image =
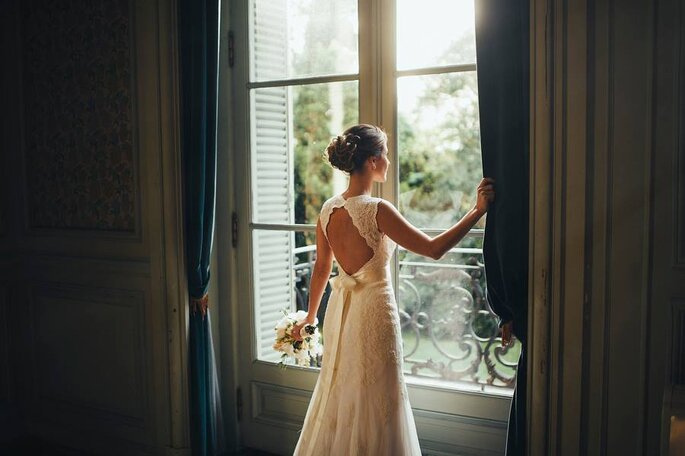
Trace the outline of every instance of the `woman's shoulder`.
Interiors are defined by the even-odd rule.
[[[382,204],[383,204],[395,207],[391,202],[384,198],[370,195],[358,195],[346,198],[343,197],[342,194],[336,194],[327,199],[322,203],[320,213],[336,207],[356,205],[361,204],[365,205],[368,204],[372,204],[376,206]]]
[[[384,198],[380,197],[375,197],[376,203],[380,206],[384,206],[388,207],[395,208],[395,205],[390,201]]]
[[[322,210],[327,207],[329,207],[335,204],[335,202],[339,200],[340,195],[336,195],[338,194],[334,195],[325,200],[321,206],[321,210]]]
[[[320,214],[325,216],[335,208],[341,206],[342,204],[340,197],[340,195],[333,195],[327,199],[323,202],[320,208]]]

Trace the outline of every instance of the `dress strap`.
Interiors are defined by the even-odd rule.
[[[320,217],[320,222],[322,230],[327,239],[327,226],[331,215],[334,208],[340,206],[335,206],[335,199],[338,197],[334,197],[325,201],[321,209],[319,219]]]
[[[345,207],[350,215],[353,223],[358,230],[360,235],[364,238],[369,246],[375,251],[378,247],[382,238],[382,234],[378,229],[376,217],[379,203],[382,199],[365,195],[351,198],[346,201]]]

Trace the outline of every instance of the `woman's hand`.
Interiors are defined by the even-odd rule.
[[[511,345],[512,341],[512,335],[513,323],[514,322],[510,321],[502,325],[501,330],[501,338],[502,346],[507,346]]]
[[[483,178],[479,184],[477,188],[477,200],[475,205],[475,209],[479,214],[483,215],[488,211],[490,204],[494,201],[495,197],[494,183],[494,179],[490,178]]]
[[[303,340],[300,334],[301,329],[308,325],[314,325],[315,321],[315,318],[313,318],[308,315],[303,321],[294,325],[291,331],[291,334],[294,339],[298,341]]]

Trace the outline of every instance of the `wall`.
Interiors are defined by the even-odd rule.
[[[0,399],[20,416],[24,433],[67,446],[104,454],[182,454],[188,446],[185,394],[185,300],[181,243],[180,190],[174,45],[175,2],[144,1],[84,1],[64,3],[36,0],[3,2],[1,18],[2,100],[2,195],[0,206]]]
[[[531,382],[531,421],[529,430],[532,454],[667,454],[670,415],[682,413],[682,405],[683,304],[685,296],[682,256],[684,197],[683,76],[683,3],[676,0],[601,0],[573,1],[532,1],[533,20],[533,175],[532,211],[536,232],[532,241],[533,287]]]

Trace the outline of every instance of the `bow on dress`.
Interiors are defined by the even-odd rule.
[[[331,278],[329,281],[331,285],[334,289],[338,289],[353,290],[356,286],[358,282],[354,277],[345,273],[342,273],[339,275]]]

